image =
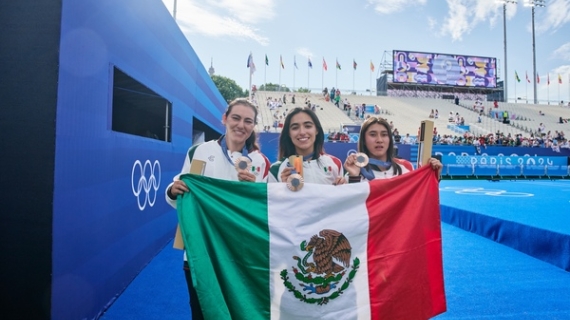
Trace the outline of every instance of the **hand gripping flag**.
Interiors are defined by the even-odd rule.
[[[306,183],[300,192],[291,192],[284,183],[254,183],[222,180],[189,174],[181,177],[191,191],[179,197],[177,203],[178,216],[196,291],[206,319],[389,319],[427,319],[446,311],[443,279],[439,193],[436,174],[429,165],[396,178],[336,186]]]

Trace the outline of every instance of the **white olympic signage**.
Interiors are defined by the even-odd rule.
[[[461,194],[479,196],[487,196],[510,197],[532,197],[535,195],[531,193],[517,192],[510,192],[505,190],[495,189],[476,188],[476,187],[471,188],[457,187],[445,187],[440,189],[440,191],[449,191],[453,192],[457,194]]]
[[[137,200],[138,207],[141,211],[145,209],[147,204],[151,207],[154,206],[159,188],[161,179],[161,169],[159,161],[155,160],[152,164],[150,160],[146,160],[143,165],[138,159],[133,164],[131,177],[132,191]]]

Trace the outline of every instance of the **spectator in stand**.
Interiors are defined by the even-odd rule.
[[[435,111],[434,118],[437,119],[438,119],[439,114],[438,109],[435,109]]]
[[[337,89],[338,94],[336,94],[334,99],[334,103],[337,108],[340,108],[340,102],[341,96],[340,98],[340,93]]]
[[[494,100],[493,104],[494,108],[498,108],[498,101],[496,100]]]
[[[434,118],[435,116],[435,114],[434,109],[431,109],[431,111],[429,115],[429,118]]]
[[[346,111],[349,104],[348,100],[346,97],[343,101],[343,110]]]
[[[539,109],[539,114],[540,116],[544,116],[545,114],[540,110]]]
[[[396,127],[393,132],[394,143],[399,144],[401,143],[401,135],[400,135],[398,130]]]

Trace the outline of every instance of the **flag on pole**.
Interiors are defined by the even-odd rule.
[[[373,73],[375,69],[375,67],[372,61],[370,61],[370,69]]]
[[[516,71],[515,69],[515,78],[517,82],[520,82],[521,81],[519,77],[517,72]]]
[[[353,58],[353,67],[355,71],[357,68],[357,64]]]
[[[284,65],[281,54],[280,57],[280,62],[282,69],[284,69]]]
[[[540,82],[540,78],[538,73],[536,75],[536,79],[538,85]]]
[[[443,277],[441,231],[437,177],[429,165],[394,179],[381,180],[338,186],[305,183],[304,188],[297,192],[290,191],[284,183],[252,183],[222,180],[190,174],[180,177],[192,191],[179,197],[177,204],[178,217],[196,290],[206,319],[330,319],[340,316],[347,319],[427,319],[446,311]],[[302,204],[302,212],[294,214],[298,208],[295,204]]]
[[[340,70],[341,70],[341,67],[338,61],[338,58],[336,61],[336,68]]]
[[[310,57],[308,57],[308,67],[311,68],[312,68],[312,63],[310,59]]]
[[[265,55],[265,64],[268,65],[269,63],[269,61],[267,55]]]
[[[562,78],[560,74],[558,74],[558,80],[559,84],[562,84]]]
[[[326,72],[328,68],[325,60],[323,56],[323,68]]]
[[[547,85],[550,85],[549,73],[548,75],[547,73]]]
[[[250,74],[253,74],[256,70],[255,63],[254,65],[252,54],[251,52],[248,58],[247,65],[247,66],[250,70]]]
[[[294,56],[294,65],[295,69],[299,69],[298,68],[296,61],[296,56]]]
[[[525,74],[527,82],[530,83],[530,79],[529,79],[527,71],[525,71]]]

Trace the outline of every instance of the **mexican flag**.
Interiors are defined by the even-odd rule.
[[[435,173],[428,165],[418,170],[392,179],[336,186],[307,184],[298,192],[290,191],[284,183],[251,183],[219,180],[195,175],[181,176],[191,191],[178,199],[178,215],[194,283],[206,319],[428,319],[446,310],[443,280],[438,181]]]

